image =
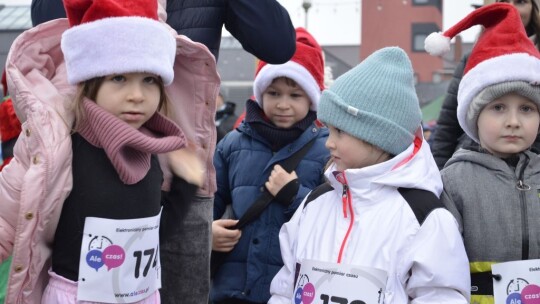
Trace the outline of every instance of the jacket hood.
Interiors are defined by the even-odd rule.
[[[22,122],[26,121],[26,114],[33,112],[43,112],[42,109],[58,113],[62,118],[66,125],[71,126],[74,120],[72,98],[76,92],[76,86],[68,84],[66,66],[60,45],[62,33],[70,28],[67,18],[53,20],[39,25],[20,34],[12,45],[6,62],[7,80],[8,86],[18,118]],[[219,90],[220,77],[217,71],[215,58],[203,44],[193,41],[185,36],[174,33],[177,45],[175,63],[173,68],[175,77],[172,84],[166,87],[166,91],[171,100],[170,118],[179,125],[190,142],[197,143],[197,152],[207,158],[207,167],[208,181],[203,187],[207,196],[214,192],[215,186],[213,181],[214,170],[209,152],[214,150],[216,133],[214,124],[215,98]],[[164,189],[168,189],[169,181],[173,177],[167,166],[163,166],[165,181]],[[204,144],[200,144],[202,133],[207,134],[204,138]],[[211,113],[198,114],[203,111],[211,111]],[[210,96],[206,96],[208,92],[213,92]],[[201,96],[208,99],[194,97]],[[186,109],[188,102],[190,107]],[[64,128],[69,132],[70,128]]]
[[[62,116],[68,115],[71,98],[76,93],[76,86],[68,84],[66,65],[60,45],[62,33],[70,28],[67,18],[61,18],[44,23],[24,32],[18,36],[11,48],[6,62],[7,80],[10,93],[13,99],[16,111],[21,121],[26,121],[24,108],[30,106],[23,101],[25,96],[31,95],[44,104],[54,105]],[[201,75],[198,65],[190,63],[197,61],[205,64],[207,69],[214,69],[216,65],[214,57],[203,44],[194,42],[185,36],[176,35],[177,50],[174,68],[175,78],[172,85],[166,87],[167,95],[172,96],[183,96],[187,93],[180,94],[179,91],[193,92],[191,81],[186,81],[192,74]],[[172,104],[174,120],[190,135],[195,136],[195,130],[187,123],[181,123],[185,120],[180,113],[183,105],[173,99]],[[217,72],[208,75],[207,82],[220,83],[220,78]]]
[[[15,110],[21,122],[25,122],[27,110],[39,110],[35,107],[50,106],[70,123],[72,119],[69,114],[69,100],[67,96],[74,94],[76,87],[68,84],[65,64],[60,46],[61,35],[69,26],[67,19],[59,19],[42,24],[20,34],[13,44],[8,55],[6,64],[8,88],[12,98]]]
[[[358,169],[347,169],[344,171],[347,182],[354,196],[360,196],[364,198],[371,198],[375,199],[379,189],[388,187],[395,188],[411,188],[429,191],[439,197],[443,188],[440,174],[432,155],[428,144],[423,138],[421,131],[417,131],[415,135],[415,140],[406,150],[389,160],[375,165]],[[342,189],[341,183],[336,179],[335,165],[331,165],[325,172],[326,177],[335,189]]]

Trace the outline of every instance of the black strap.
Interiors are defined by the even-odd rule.
[[[398,191],[407,202],[411,208],[415,215],[420,225],[422,225],[424,221],[431,212],[436,209],[441,208],[445,208],[441,201],[436,195],[429,191],[419,189],[409,188],[398,188]]]
[[[471,273],[471,295],[494,295],[493,284],[493,276],[491,271],[486,271],[488,272]]]
[[[305,209],[309,203],[313,201],[325,193],[333,190],[334,188],[327,182],[325,182],[314,189],[309,193],[304,204],[303,208]]]
[[[237,224],[230,229],[241,229],[254,219],[258,217],[274,198],[274,196],[263,186],[263,191],[261,195],[255,200],[247,211],[243,215],[239,220]],[[316,139],[315,137],[303,147],[288,158],[284,160],[280,163],[284,170],[290,173],[296,168],[301,160],[310,149],[313,145]]]
[[[397,188],[400,193],[409,204],[415,215],[418,221],[421,225],[430,213],[434,210],[440,208],[445,208],[440,199],[434,194],[428,191],[418,189],[404,188]],[[471,295],[493,295],[493,279],[494,277],[490,271],[487,272],[471,273]]]

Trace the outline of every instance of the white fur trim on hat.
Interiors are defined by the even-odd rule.
[[[306,68],[299,64],[293,61],[289,61],[283,64],[277,65],[266,64],[258,73],[254,81],[254,94],[257,102],[262,108],[262,95],[275,78],[282,77],[286,77],[295,81],[306,93],[310,99],[311,103],[311,110],[317,111],[319,101],[321,94],[320,88],[316,81]]]
[[[506,55],[499,56],[483,61],[467,72],[463,77],[460,83],[458,93],[458,98],[457,117],[460,125],[466,134],[477,141],[474,131],[477,127],[474,122],[467,121],[467,114],[471,101],[485,88],[492,85],[504,82],[517,81],[524,81],[533,84],[540,84],[540,60],[536,57],[523,53],[515,53]]]
[[[113,17],[86,23],[73,27],[63,33],[61,43],[61,47],[65,57],[67,68],[68,83],[75,84],[97,77],[121,73],[140,72],[152,73],[161,76],[165,85],[171,84],[174,76],[173,67],[176,51],[176,43],[174,38],[164,25],[155,20],[142,17]]]

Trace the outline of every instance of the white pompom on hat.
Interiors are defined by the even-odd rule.
[[[491,98],[497,98],[514,90],[519,94],[523,92],[524,97],[530,95],[528,88],[523,87],[523,83],[529,85],[534,89],[540,88],[540,53],[527,35],[519,13],[513,5],[506,3],[494,3],[475,10],[451,28],[442,33],[433,33],[426,38],[425,48],[431,55],[439,55],[449,49],[450,39],[472,26],[479,25],[484,26],[484,31],[476,43],[468,59],[458,91],[458,98],[457,117],[461,127],[468,136],[478,142],[476,118],[483,107],[473,103],[479,102],[482,98],[476,98],[480,93]],[[500,83],[520,82],[520,86],[512,85],[499,86]],[[497,94],[485,94],[485,90],[493,87]],[[475,111],[468,111],[471,106]]]
[[[273,80],[279,77],[286,77],[293,80],[304,90],[311,100],[311,110],[317,111],[317,109],[322,90],[324,89],[324,71],[323,50],[311,34],[310,34],[303,28],[296,28],[296,50],[291,60],[283,64],[276,64],[278,65],[269,64],[263,61],[259,61],[256,71],[256,76],[253,84],[255,100],[262,107],[262,93],[269,87]]]
[[[158,21],[157,0],[63,0],[70,26],[62,35],[61,46],[67,66],[67,75],[69,84],[76,84],[97,77],[121,73],[144,72],[155,74],[161,77],[165,85],[172,83],[174,76],[173,68],[176,52],[176,43],[174,38],[165,26]]]

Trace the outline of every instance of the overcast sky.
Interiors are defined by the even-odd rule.
[[[413,0],[312,0],[312,6],[308,14],[308,29],[322,45],[340,45],[359,44],[361,39],[360,34],[360,17],[361,1],[379,1],[384,6],[384,2],[389,1],[398,1],[405,2]],[[448,28],[465,16],[472,10],[471,4],[482,4],[483,0],[443,0],[443,30]],[[302,0],[278,0],[289,12],[295,26],[304,26],[305,18],[304,10],[302,7]],[[472,28],[474,29],[463,32],[462,36],[465,41],[473,41],[479,28]],[[24,4],[30,4],[32,0],[0,0],[0,4],[7,4],[11,5]]]

